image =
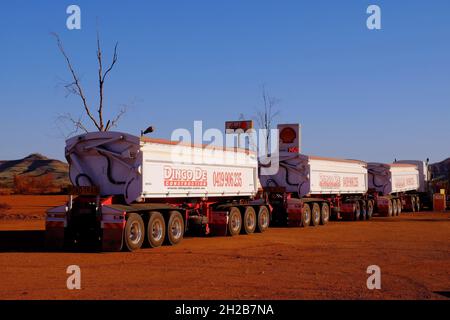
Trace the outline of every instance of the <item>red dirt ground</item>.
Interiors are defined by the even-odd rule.
[[[0,220],[0,299],[447,299],[437,292],[450,292],[450,213],[430,213],[408,214],[393,218],[376,218],[369,222],[333,222],[324,227],[294,228],[272,228],[267,233],[248,236],[205,238],[186,238],[179,246],[140,250],[135,253],[49,253],[43,248],[44,222],[42,218],[46,208],[62,204],[66,198],[59,196],[0,196],[0,203],[9,203],[12,207]],[[67,290],[66,285],[66,267],[73,264],[80,265],[82,290]],[[367,277],[366,268],[374,264],[380,266],[382,289],[370,291],[366,286]]]

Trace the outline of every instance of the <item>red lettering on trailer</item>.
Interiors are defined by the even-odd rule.
[[[329,188],[339,188],[341,185],[341,181],[340,176],[334,175],[322,175],[321,173],[320,177],[320,181],[319,185],[322,187]]]
[[[414,176],[407,176],[405,177],[398,177],[395,181],[394,185],[398,188],[403,188],[409,186],[415,186],[416,184],[416,180]]]
[[[213,186],[218,187],[242,187],[242,173],[240,172],[218,171],[214,171],[213,176]]]
[[[203,169],[199,168],[193,168],[195,169],[187,168],[175,168],[171,166],[164,166],[164,186],[207,186],[207,171]]]
[[[408,186],[412,186],[416,184],[416,180],[415,177],[407,177],[406,179],[406,183]]]
[[[344,187],[358,187],[358,183],[359,181],[358,177],[344,177],[343,182]]]
[[[403,178],[397,178],[395,182],[395,187],[397,188],[401,188],[405,187],[406,183],[405,184],[405,179]]]

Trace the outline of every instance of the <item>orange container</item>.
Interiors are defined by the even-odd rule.
[[[446,199],[444,194],[436,193],[433,196],[433,210],[436,211],[445,211],[446,207]]]

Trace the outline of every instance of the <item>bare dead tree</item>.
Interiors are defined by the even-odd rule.
[[[57,120],[61,122],[65,121],[71,123],[74,129],[65,137],[69,137],[79,132],[80,130],[86,133],[90,132],[87,129],[84,125],[82,121],[82,117],[74,118],[70,113],[66,113],[66,114],[59,115]]]
[[[123,106],[115,117],[109,120],[105,124],[104,119],[104,87],[105,81],[118,60],[118,56],[117,51],[118,43],[116,42],[111,63],[108,66],[104,72],[103,61],[103,56],[101,48],[100,37],[99,33],[97,31],[97,50],[98,72],[99,96],[99,101],[97,109],[97,117],[92,113],[85,94],[81,85],[81,81],[77,74],[69,57],[65,50],[62,42],[58,34],[52,33],[55,38],[59,50],[64,57],[72,78],[71,82],[65,84],[64,86],[69,94],[73,94],[79,96],[82,102],[84,111],[98,131],[107,131],[116,126],[121,118],[126,112],[126,106]],[[59,116],[59,120],[66,120],[73,124],[75,131],[70,134],[73,134],[81,130],[88,133],[87,125],[83,124],[82,117],[75,118],[69,113]]]
[[[270,95],[264,84],[262,87],[262,93],[263,105],[261,110],[257,111],[256,116],[256,121],[260,129],[266,129],[265,134],[264,139],[265,137],[266,152],[268,153],[270,152],[269,148],[270,130],[273,126],[273,122],[276,117],[280,115],[280,111],[275,109],[280,100]]]

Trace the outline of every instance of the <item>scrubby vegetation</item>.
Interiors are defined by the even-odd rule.
[[[52,174],[50,173],[39,176],[19,175],[14,175],[14,193],[19,194],[45,194],[56,193],[60,192],[60,188],[55,185],[55,180]]]

